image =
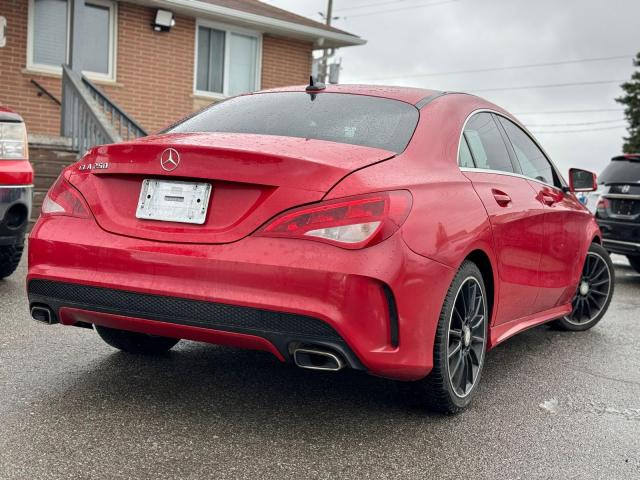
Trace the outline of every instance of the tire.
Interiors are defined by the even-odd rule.
[[[601,320],[608,310],[614,292],[615,282],[615,273],[613,265],[608,253],[602,246],[596,243],[592,243],[588,251],[582,273],[581,278],[572,301],[573,309],[569,315],[557,320],[553,324],[556,328],[567,331],[585,331],[591,329]]]
[[[483,278],[477,266],[472,261],[465,261],[454,278],[445,298],[438,323],[434,346],[434,368],[425,379],[406,385],[419,402],[430,410],[441,413],[450,414],[459,412],[468,406],[471,401],[481,377],[486,353],[488,314],[487,296]],[[467,302],[473,294],[473,302]],[[455,331],[455,336],[450,335]]]
[[[99,335],[106,343],[115,348],[132,354],[155,355],[164,353],[168,351],[177,344],[181,340],[172,338],[148,335],[146,334],[121,330],[95,325],[95,329]]]
[[[640,273],[640,256],[633,256],[629,255],[627,257],[629,261],[632,268],[636,270],[636,272]]]
[[[6,278],[15,272],[20,262],[24,248],[23,241],[12,245],[0,246],[0,279]]]

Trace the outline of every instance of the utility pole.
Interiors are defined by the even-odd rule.
[[[327,81],[328,73],[328,64],[330,53],[328,48],[324,48],[322,59],[320,70],[319,68],[321,78],[319,80],[324,83],[328,82]],[[330,26],[332,21],[333,0],[328,0],[327,7],[327,11],[325,17],[325,22],[327,26]]]

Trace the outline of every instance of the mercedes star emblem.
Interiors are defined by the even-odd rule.
[[[174,170],[179,166],[180,160],[180,155],[176,150],[172,148],[168,148],[161,153],[160,160],[161,166],[165,171],[170,172]]]

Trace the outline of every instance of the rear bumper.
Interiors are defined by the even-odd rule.
[[[636,223],[620,221],[615,221],[598,219],[597,220],[603,235],[603,246],[610,252],[625,255],[640,255],[640,224]]]
[[[638,243],[622,241],[610,239],[603,239],[603,245],[609,253],[614,253],[624,255],[640,256],[640,242]]]
[[[443,299],[454,273],[450,268],[415,254],[408,249],[399,234],[369,249],[350,251],[315,242],[249,237],[235,243],[222,245],[174,244],[135,239],[107,233],[91,220],[59,217],[40,220],[32,232],[29,243],[28,293],[30,304],[48,304],[62,324],[93,323],[128,330],[269,351],[284,361],[290,361],[292,344],[323,345],[339,352],[351,367],[386,377],[409,380],[424,377],[432,368],[435,331]]]
[[[27,229],[32,203],[32,185],[0,185],[0,246],[22,242]]]
[[[182,332],[195,340],[200,340],[203,334],[207,341],[269,351],[284,361],[290,356],[290,345],[297,344],[324,346],[341,354],[351,368],[362,370],[363,366],[334,329],[327,323],[309,316],[208,301],[196,300],[164,295],[153,295],[115,289],[54,281],[34,279],[28,282],[28,297],[31,306],[45,306],[51,309],[55,316],[51,322],[72,325],[80,323],[96,323],[115,328],[158,334],[158,330],[183,338]],[[210,330],[242,335],[233,343],[234,335],[216,335]],[[185,329],[179,327],[193,327]]]

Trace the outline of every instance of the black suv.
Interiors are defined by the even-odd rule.
[[[597,200],[596,218],[602,232],[604,246],[609,252],[626,255],[634,269],[640,273],[640,154],[628,154],[614,157],[609,165],[603,171],[598,180],[600,186],[597,192],[591,193],[600,196]]]

